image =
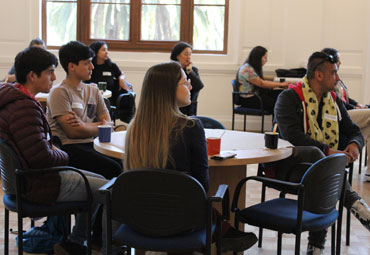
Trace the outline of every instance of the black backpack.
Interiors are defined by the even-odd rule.
[[[136,95],[134,92],[128,92],[126,93],[121,94],[117,97],[116,106],[116,116],[122,121],[126,123],[129,123],[134,116],[136,109],[135,101]]]
[[[303,78],[307,71],[306,68],[295,68],[293,69],[276,69],[275,71],[278,77],[286,77]]]

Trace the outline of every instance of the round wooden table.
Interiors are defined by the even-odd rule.
[[[277,149],[267,149],[264,145],[264,134],[238,131],[215,129],[205,129],[206,137],[220,137],[222,134],[221,147],[221,151],[231,151],[237,154],[235,158],[223,160],[224,161],[209,159],[209,168],[210,187],[208,193],[209,195],[213,195],[217,191],[217,187],[221,184],[229,184],[230,200],[231,201],[237,184],[241,179],[247,176],[247,165],[251,164],[271,162],[287,158],[292,154],[292,145],[287,141],[280,139],[279,140]],[[97,137],[94,141],[94,149],[105,155],[117,158],[123,159],[124,153],[124,144],[126,131],[112,133],[111,143],[100,143]],[[245,205],[246,193],[244,188],[240,194],[240,201],[244,201],[242,205]]]

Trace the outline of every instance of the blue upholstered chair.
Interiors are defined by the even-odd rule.
[[[212,118],[204,116],[192,116],[192,118],[195,118],[200,120],[201,121],[204,128],[215,129],[225,129],[225,127],[218,121]]]
[[[90,233],[91,227],[91,205],[92,197],[88,181],[84,175],[77,169],[70,167],[56,167],[44,169],[36,169],[20,170],[20,164],[14,151],[4,141],[0,139],[0,166],[2,182],[4,193],[3,202],[5,207],[4,220],[4,254],[8,255],[9,249],[9,211],[16,212],[18,216],[18,254],[23,254],[23,218],[37,218],[56,215],[68,215],[83,212],[88,212],[88,225],[87,232]],[[84,181],[88,196],[85,201],[73,202],[59,202],[54,205],[44,205],[31,203],[23,199],[22,192],[24,188],[22,184],[24,176],[31,174],[40,174],[53,171],[56,172],[69,170],[76,172],[81,175]],[[88,253],[91,254],[90,235],[89,233],[87,242],[88,248]],[[34,225],[32,221],[31,226]]]
[[[238,227],[240,222],[255,226],[277,231],[278,233],[278,239],[277,254],[281,254],[282,233],[291,233],[296,235],[295,254],[299,255],[300,245],[301,233],[305,231],[318,231],[332,226],[332,254],[334,254],[336,249],[336,254],[340,255],[340,247],[341,225],[343,209],[343,202],[347,172],[345,170],[346,160],[346,156],[342,154],[334,154],[320,160],[315,163],[307,170],[300,183],[294,183],[277,180],[259,176],[247,177],[240,181],[236,188],[234,195],[231,209],[235,214],[235,227]],[[237,204],[240,192],[243,185],[249,180],[254,180],[275,188],[286,193],[294,193],[298,194],[298,199],[289,199],[282,196],[278,198],[262,202],[247,208],[238,209]],[[337,247],[335,244],[335,223],[338,218]],[[338,210],[335,208],[339,199],[340,201]]]
[[[144,250],[177,252],[184,251],[199,251],[205,254],[210,254],[212,235],[218,229],[216,238],[217,254],[221,254],[220,242],[221,238],[221,218],[227,219],[229,215],[228,204],[228,185],[220,185],[216,195],[208,198],[204,189],[198,181],[189,175],[174,170],[158,169],[138,169],[125,172],[102,187],[100,191],[106,196],[107,224],[107,242],[108,254],[110,254],[112,240],[111,219],[121,223],[119,228],[113,235],[113,241],[117,244]],[[212,202],[222,202],[223,208],[223,217],[218,217],[217,223],[212,221]]]
[[[263,103],[262,99],[256,94],[252,92],[248,93],[244,92],[239,92],[238,89],[238,85],[236,80],[232,80],[232,85],[233,89],[232,96],[232,130],[234,130],[235,114],[243,115],[244,117],[244,121],[243,130],[246,131],[246,116],[248,115],[257,116],[261,116],[261,133],[265,132],[264,131],[264,116],[267,115],[272,115],[273,113],[266,110],[264,110]],[[240,106],[239,101],[239,99],[241,95],[253,95],[257,97],[259,99],[260,103],[260,108],[249,108]]]

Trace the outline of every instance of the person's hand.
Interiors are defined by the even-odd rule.
[[[186,67],[186,71],[188,75],[189,74],[192,72],[192,68],[193,66],[191,61]]]
[[[286,81],[281,83],[282,87],[283,87],[287,88],[291,83],[292,82]]]
[[[353,162],[358,158],[359,154],[360,154],[358,145],[355,143],[351,143],[343,150],[348,153],[349,157],[349,163],[352,163]]]
[[[66,120],[68,124],[75,127],[75,126],[79,126],[82,125],[83,122],[80,119],[76,114],[75,112],[71,111],[69,111],[69,114]]]
[[[52,150],[61,150],[53,144],[52,146]]]
[[[367,107],[366,106],[361,104],[358,104],[354,107],[357,109],[366,109]]]
[[[351,156],[350,156],[349,152],[345,151],[335,150],[329,148],[328,153],[328,155],[337,154],[335,153],[345,154],[347,158],[347,160],[346,164],[348,164],[352,162],[351,160]]]

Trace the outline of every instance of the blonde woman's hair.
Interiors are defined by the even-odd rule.
[[[166,168],[167,162],[172,160],[170,159],[171,136],[177,137],[182,134],[182,130],[188,123],[188,118],[179,111],[176,98],[176,92],[178,83],[182,77],[181,66],[175,62],[169,62],[156,65],[148,69],[144,78],[141,95],[136,114],[128,128],[125,141],[125,153],[124,162],[125,170],[144,167],[153,168]],[[171,131],[176,133],[171,135]]]

